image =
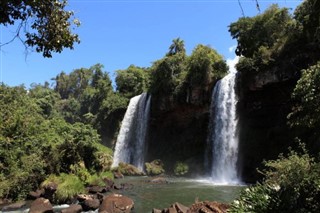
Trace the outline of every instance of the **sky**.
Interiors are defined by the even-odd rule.
[[[75,45],[73,50],[65,49],[61,54],[53,54],[53,58],[43,58],[41,53],[31,52],[26,53],[24,48],[19,39],[0,48],[0,82],[10,86],[17,86],[23,84],[28,88],[33,83],[43,83],[47,81],[51,83],[50,79],[55,77],[62,71],[68,73],[78,68],[87,68],[98,63],[104,65],[104,70],[108,72],[112,80],[115,78],[117,70],[125,69],[132,64],[142,67],[150,67],[153,62],[163,57],[168,51],[173,39],[180,37],[184,41],[188,56],[198,44],[208,45],[217,50],[232,66],[237,60],[234,53],[236,41],[232,39],[228,30],[228,26],[242,17],[242,11],[237,0],[105,0],[69,0],[68,8],[74,11],[76,16],[81,22],[81,26],[74,31],[79,35],[81,43]],[[259,0],[261,12],[274,2],[283,7],[294,8],[301,3],[301,0]],[[259,14],[254,0],[240,0],[245,16],[253,16]],[[2,44],[12,39],[16,28],[0,26],[0,40]]]

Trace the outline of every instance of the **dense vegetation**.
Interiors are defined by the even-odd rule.
[[[263,13],[253,17],[244,17],[231,24],[229,30],[232,36],[238,42],[236,53],[240,58],[237,68],[241,76],[240,88],[248,87],[241,92],[250,94],[248,85],[257,79],[267,75],[273,76],[273,80],[263,84],[274,84],[286,82],[292,93],[291,100],[289,96],[286,108],[291,106],[291,111],[287,115],[287,124],[290,129],[290,137],[298,137],[307,144],[300,146],[301,152],[290,150],[287,155],[280,154],[278,159],[266,161],[261,172],[264,177],[262,181],[244,190],[238,200],[234,201],[230,212],[319,212],[319,159],[312,156],[318,156],[319,150],[319,94],[319,85],[320,41],[319,37],[320,27],[319,13],[320,9],[320,0],[305,0],[291,15],[288,9],[273,5]],[[276,151],[284,144],[277,144]],[[269,140],[269,146],[274,143]],[[310,155],[305,147],[310,149]],[[279,106],[278,110],[285,109]],[[243,140],[244,144],[249,142]]]
[[[89,68],[76,69],[68,74],[62,72],[52,79],[55,83],[52,88],[47,81],[44,85],[34,84],[27,90],[24,86],[12,87],[0,85],[0,163],[0,197],[18,199],[24,198],[30,191],[36,189],[45,179],[44,186],[52,180],[60,184],[57,193],[57,201],[61,201],[78,193],[83,192],[85,184],[89,184],[93,179],[98,179],[99,175],[106,175],[110,168],[112,160],[112,150],[101,144],[107,144],[111,149],[119,127],[120,122],[123,116],[130,98],[149,90],[157,94],[162,88],[172,93],[185,84],[201,86],[201,80],[212,78],[218,79],[227,68],[221,57],[211,48],[201,45],[196,48],[190,57],[185,55],[183,41],[177,38],[178,43],[183,46],[178,47],[171,45],[165,57],[154,63],[151,68],[142,68],[131,65],[127,69],[117,71],[116,84],[116,91],[113,87],[107,72],[103,71],[103,65],[97,64]],[[160,78],[164,85],[159,86]]]

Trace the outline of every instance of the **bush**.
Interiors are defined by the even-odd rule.
[[[189,170],[189,166],[185,163],[181,162],[177,162],[175,165],[174,170],[174,174],[178,176],[181,176],[187,174]]]
[[[320,164],[306,152],[306,150],[302,144],[302,153],[300,154],[291,150],[287,157],[280,155],[278,159],[265,162],[265,165],[267,169],[262,172],[265,176],[264,182],[250,187],[241,192],[239,199],[234,201],[230,210],[230,212],[290,212],[294,213],[315,212],[320,212]]]
[[[153,175],[159,175],[165,172],[164,168],[162,167],[164,166],[161,160],[157,159],[158,160],[155,160],[149,163],[145,163],[145,164],[147,175],[155,176]]]
[[[117,168],[113,169],[113,171],[120,173],[124,175],[131,176],[139,176],[144,175],[144,173],[138,169],[138,168],[133,165],[126,163],[120,162],[118,166],[119,167],[115,167]]]
[[[43,188],[44,187],[53,183],[57,185],[57,189],[55,193],[54,198],[57,203],[63,203],[74,198],[77,195],[85,192],[85,188],[84,184],[80,179],[80,178],[73,174],[65,174],[63,173],[59,176],[51,175],[41,184]]]

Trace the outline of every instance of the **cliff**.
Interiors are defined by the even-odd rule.
[[[294,135],[287,125],[287,116],[291,110],[292,105],[291,100],[291,95],[296,83],[296,78],[294,75],[284,71],[280,72],[277,70],[270,70],[262,73],[239,73],[237,77],[237,91],[239,98],[238,105],[239,127],[239,149],[240,157],[239,162],[240,174],[245,182],[253,182],[260,178],[259,173],[257,173],[256,168],[261,168],[263,160],[276,159],[280,153],[288,152],[288,146],[292,145]]]
[[[166,171],[170,173],[173,171],[174,164],[179,161],[187,163],[189,167],[189,171],[194,174],[200,174],[204,172],[204,156],[206,145],[209,117],[209,112],[211,96],[211,91],[213,87],[212,83],[206,87],[190,89],[185,98],[183,103],[180,103],[171,96],[162,96],[152,97],[150,123],[148,141],[148,146],[147,161],[151,161],[155,159],[161,159],[164,163]]]

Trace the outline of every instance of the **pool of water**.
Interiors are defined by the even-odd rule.
[[[147,213],[151,212],[153,208],[162,209],[167,208],[176,201],[186,206],[192,205],[196,200],[203,201],[207,200],[210,201],[216,201],[229,203],[238,197],[240,190],[245,186],[241,185],[216,185],[209,181],[197,179],[173,178],[167,178],[169,183],[165,184],[156,184],[148,182],[152,178],[142,177],[137,177],[135,178],[131,177],[115,181],[118,183],[124,182],[125,183],[133,184],[133,189],[121,191],[118,191],[134,200],[135,206],[134,213]]]
[[[234,200],[238,196],[241,189],[246,186],[240,185],[217,185],[205,179],[168,178],[165,178],[169,183],[151,183],[152,178],[148,177],[125,177],[127,178],[115,180],[116,184],[126,183],[134,185],[132,189],[124,190],[115,190],[114,193],[124,194],[134,200],[135,203],[133,213],[151,213],[153,208],[161,209],[168,208],[172,203],[178,202],[186,206],[191,206],[196,200],[203,201],[216,201],[228,203]],[[11,213],[27,213],[29,210],[28,204],[25,208],[17,211],[7,211]],[[54,212],[59,212],[63,209],[68,207],[68,205],[54,206]],[[89,212],[99,212],[97,210]]]

